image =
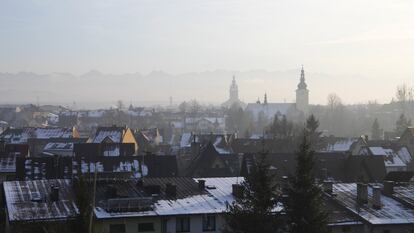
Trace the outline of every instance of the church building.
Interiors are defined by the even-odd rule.
[[[308,113],[309,105],[309,91],[305,82],[305,73],[302,65],[300,81],[297,87],[296,94],[296,103],[269,103],[267,100],[267,94],[265,93],[264,97],[264,101],[260,102],[259,98],[256,103],[249,103],[244,111],[251,112],[254,120],[256,120],[260,117],[264,117],[270,120],[276,115],[280,116],[287,115],[292,115],[296,116],[302,114],[306,115]]]

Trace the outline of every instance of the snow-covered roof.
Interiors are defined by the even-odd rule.
[[[382,147],[369,147],[370,151],[371,151],[372,155],[380,156],[391,155],[393,154],[393,151],[390,149],[386,149]]]
[[[372,155],[377,156],[384,156],[384,162],[386,167],[405,167],[411,160],[411,156],[406,147],[399,148],[401,149],[396,152],[394,149],[375,146],[377,147],[368,147]]]
[[[104,208],[98,207],[94,210],[95,214],[98,219],[112,218],[129,217],[154,216],[164,216],[198,214],[223,213],[227,207],[226,203],[231,203],[235,200],[232,191],[232,185],[240,183],[243,181],[243,177],[228,177],[224,178],[194,178],[193,181],[205,180],[206,192],[188,196],[178,199],[161,199],[154,202],[152,210],[129,212],[107,212]],[[282,207],[278,207],[277,210],[280,211]],[[179,185],[176,189],[180,189]]]
[[[74,143],[70,142],[51,142],[46,144],[43,150],[56,150],[69,151],[73,151],[74,145]]]
[[[214,143],[213,144],[214,147],[219,154],[230,154],[231,152],[231,151],[230,147],[222,147],[223,144],[226,144],[225,139],[224,137],[216,137],[216,139]]]
[[[357,139],[353,138],[349,138],[345,139],[340,139],[332,143],[329,143],[326,147],[326,148],[321,151],[334,152],[346,152],[350,150],[352,145],[356,142],[357,142]]]
[[[0,157],[0,172],[3,173],[12,173],[16,172],[16,157],[14,156],[9,156],[5,157]]]
[[[147,176],[148,174],[148,167],[137,159],[136,160],[128,161],[129,160],[120,161],[116,163],[112,163],[112,173],[127,172],[131,172],[131,178],[139,178],[143,176]],[[81,160],[80,167],[82,173],[91,173],[95,172],[95,168],[98,172],[105,172],[104,170],[104,166],[102,162],[87,162],[83,160]],[[79,165],[77,161],[73,161],[73,169],[72,173],[76,175]]]
[[[100,129],[99,127],[95,135],[91,140],[90,142],[93,143],[101,143],[106,139],[108,138],[109,139],[114,143],[122,143],[123,132],[123,128],[119,127],[101,127]]]
[[[55,179],[57,180],[44,180],[22,181],[8,181],[3,183],[4,187],[5,196],[8,215],[10,221],[47,221],[60,220],[75,217],[79,212],[73,200],[71,184],[70,180]],[[50,196],[51,188],[52,186],[59,187],[59,199],[56,201],[51,200]]]
[[[24,127],[26,128],[12,129],[8,129],[1,134],[0,137],[1,138],[10,143],[18,144],[27,142],[29,138],[45,139],[54,138],[73,138],[73,129],[69,128],[40,128]]]
[[[73,134],[73,133],[72,129],[66,128],[36,128],[35,132],[36,136],[36,138],[42,139],[55,138],[71,138]]]
[[[357,204],[357,183],[338,183],[333,185],[333,193],[335,193],[334,199],[340,204],[355,214],[358,215],[366,221],[373,225],[377,225],[406,224],[414,224],[414,210],[406,206],[390,197],[381,194],[381,208],[374,208],[372,205],[372,194],[373,190],[371,186],[368,187],[368,204]]]
[[[189,147],[191,145],[191,141],[190,141],[192,137],[192,133],[184,133],[181,135],[180,146],[181,148],[185,147]]]
[[[190,147],[192,142],[195,140],[195,142],[200,143],[204,143],[208,141],[211,141],[214,147],[219,154],[230,154],[231,152],[231,148],[228,143],[228,138],[229,138],[231,134],[205,134],[195,135],[191,133],[183,133],[181,137],[180,146],[181,148]]]
[[[408,149],[406,148],[408,147],[402,147],[395,153],[397,153],[399,157],[404,163],[408,164],[410,161],[411,163],[412,157]]]

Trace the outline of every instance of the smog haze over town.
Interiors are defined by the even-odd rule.
[[[226,91],[232,76],[236,75],[240,91],[240,98],[246,102],[256,101],[266,91],[270,101],[294,102],[294,88],[302,63],[308,74],[308,80],[312,93],[310,104],[326,104],[327,95],[333,92],[338,94],[346,104],[365,103],[376,100],[381,103],[389,102],[394,97],[396,85],[403,83],[413,85],[414,70],[412,69],[414,29],[413,3],[405,0],[330,1],[326,0],[262,1],[191,1],[187,0],[171,1],[49,1],[6,1],[1,1],[0,14],[1,33],[0,58],[1,103],[35,103],[37,99],[42,103],[70,105],[74,101],[84,107],[104,107],[119,100],[147,105],[169,103],[170,95],[176,103],[192,98],[204,103],[220,104],[227,96]],[[61,95],[70,85],[77,86],[70,89],[71,95]]]
[[[0,0],[0,233],[316,233],[414,233],[414,0],[114,0]]]

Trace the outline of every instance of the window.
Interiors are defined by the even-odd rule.
[[[126,232],[125,225],[126,224],[110,224],[110,231],[108,232],[113,233],[124,233]]]
[[[215,216],[213,215],[203,215],[202,223],[203,225],[203,231],[215,231],[216,226],[214,225],[216,225],[215,220]]]
[[[190,232],[190,218],[188,217],[177,217],[176,220],[176,232]]]
[[[152,223],[139,223],[138,226],[138,232],[150,232],[154,231],[154,224]]]

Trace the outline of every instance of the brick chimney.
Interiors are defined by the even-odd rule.
[[[232,187],[232,193],[235,198],[243,198],[244,188],[241,184],[233,184]]]
[[[51,186],[50,200],[53,202],[59,201],[59,187],[55,186]]]
[[[167,183],[166,186],[165,192],[167,197],[172,198],[176,198],[177,196],[177,186],[173,184],[169,183]]]
[[[378,186],[373,186],[372,189],[373,189],[372,198],[372,204],[374,208],[379,209],[381,208],[381,188]]]
[[[367,184],[359,183],[357,183],[357,202],[360,204],[366,204],[368,201],[368,189]]]
[[[205,188],[205,180],[200,179],[199,181],[198,179],[198,187],[200,190],[204,190]]]
[[[384,187],[383,191],[384,195],[391,196],[393,194],[394,190],[394,181],[384,181],[383,187]]]

